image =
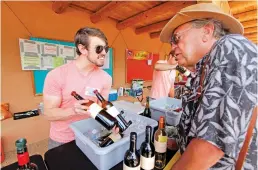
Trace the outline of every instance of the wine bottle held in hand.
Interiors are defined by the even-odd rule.
[[[118,124],[119,132],[121,133],[127,129],[132,123],[132,121],[126,122],[126,121],[121,114],[110,101],[105,100],[103,96],[96,90],[94,90],[94,92],[98,99],[102,104],[102,106],[108,113],[114,117],[115,117],[118,122]]]
[[[166,163],[166,159],[167,143],[167,135],[165,131],[165,120],[163,116],[161,116],[159,120],[159,124],[158,129],[155,133],[154,136],[155,156],[155,168],[159,169],[163,169],[165,167]]]
[[[112,132],[109,136],[104,139],[99,145],[101,147],[106,147],[116,142],[122,138],[124,136],[122,134],[114,132]]]
[[[151,140],[152,128],[151,126],[146,126],[146,135],[145,140],[141,145],[140,151],[141,153],[140,158],[141,166],[141,170],[152,170],[154,169],[155,161],[155,149],[153,144]]]
[[[146,99],[146,104],[145,109],[143,113],[143,116],[150,118],[151,118],[151,113],[149,105],[149,96],[147,96]]]
[[[117,120],[109,114],[102,108],[96,103],[94,101],[88,100],[90,101],[84,104],[84,105],[88,106],[91,117],[97,121],[103,126],[107,129],[110,130],[115,126],[117,125]],[[84,100],[84,98],[82,97],[74,91],[70,94],[73,96],[78,100]]]
[[[127,150],[124,156],[123,166],[123,170],[140,170],[140,155],[137,150],[137,133],[135,132],[131,132],[130,135],[130,146],[129,150]]]
[[[26,139],[24,138],[20,138],[22,139],[17,140],[15,143],[17,150],[18,167],[17,170],[38,170],[38,166],[35,164],[30,162],[29,154],[28,151],[26,143],[27,143]]]

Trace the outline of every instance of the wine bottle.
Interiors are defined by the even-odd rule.
[[[187,82],[186,80],[185,87],[187,87],[189,90],[190,86],[190,85],[192,77],[191,72],[187,69],[181,66],[177,65],[176,67],[176,71],[177,70],[182,74],[187,77]]]
[[[163,169],[165,167],[166,163],[166,159],[167,141],[167,135],[165,131],[165,121],[163,116],[161,116],[159,120],[159,126],[157,131],[155,132],[154,137],[155,155],[155,168],[159,169]]]
[[[31,162],[30,161],[29,155],[26,143],[27,143],[26,139],[24,138],[20,138],[22,139],[17,140],[15,143],[17,150],[18,167],[18,169],[16,170],[38,170],[38,166],[35,164]]]
[[[136,145],[137,145],[137,133],[135,132],[131,132],[130,135],[130,146],[129,150],[127,150],[124,156],[123,166],[123,170],[140,170],[140,154],[138,153]]]
[[[92,118],[93,118],[97,121],[108,130],[110,130],[115,126],[117,125],[117,120],[109,114],[106,111],[93,101],[91,100],[89,100],[89,102],[82,104],[89,107],[89,111]],[[74,91],[70,94],[73,96],[78,100],[84,100],[81,96]]]
[[[177,70],[182,74],[187,77],[191,75],[191,72],[187,69],[179,65],[177,65],[176,67],[176,71]]]
[[[155,149],[153,144],[151,140],[152,128],[151,126],[146,126],[146,135],[145,140],[141,145],[140,149],[141,153],[140,159],[141,165],[141,170],[152,170],[154,169],[155,159]]]
[[[101,147],[106,147],[116,142],[121,139],[123,135],[119,133],[112,132],[109,136],[104,139],[103,142],[102,142],[98,145]]]
[[[118,124],[119,132],[121,133],[127,129],[132,123],[132,121],[126,122],[126,121],[123,117],[121,113],[119,113],[119,112],[111,102],[104,99],[104,97],[96,90],[94,90],[94,92],[98,99],[102,104],[102,106],[108,113],[114,117],[115,117],[118,122]]]
[[[149,96],[147,96],[146,99],[146,104],[145,109],[143,113],[143,116],[151,118],[151,112],[149,106]]]

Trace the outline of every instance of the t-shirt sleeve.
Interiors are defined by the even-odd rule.
[[[244,43],[238,42],[242,47],[234,46],[234,44],[224,46],[220,46],[217,50],[216,62],[221,62],[218,66],[212,69],[207,80],[205,80],[205,87],[202,99],[191,123],[191,128],[189,136],[200,138],[206,140],[219,148],[227,155],[236,158],[242,147],[246,136],[246,132],[249,124],[253,109],[257,103],[257,52],[255,52],[255,47],[248,44],[248,48]],[[228,46],[234,47],[229,49]]]
[[[62,80],[60,72],[60,69],[56,69],[58,70],[51,70],[47,75],[45,79],[43,93],[43,95],[57,96],[61,96],[62,88]]]
[[[108,97],[111,89],[112,83],[112,78],[109,76],[107,76],[107,79],[104,85],[102,91],[101,89],[101,94],[104,98],[108,100]]]

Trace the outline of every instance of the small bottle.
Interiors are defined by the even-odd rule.
[[[89,107],[89,110],[88,110],[90,113],[92,118],[93,118],[97,121],[103,126],[107,129],[110,130],[115,126],[117,125],[117,120],[109,114],[106,111],[93,101],[89,100],[89,102],[83,104]],[[78,100],[84,100],[81,96],[74,91],[70,94],[73,96]]]
[[[181,66],[177,65],[176,67],[176,71],[177,70],[182,74],[187,77],[187,80],[185,84],[185,87],[190,88],[191,85],[190,85],[192,77],[191,72],[187,69]]]
[[[38,166],[35,164],[30,162],[29,154],[27,148],[26,142],[27,144],[27,142],[25,138],[20,138],[22,139],[17,140],[15,144],[17,149],[17,156],[18,162],[18,166],[17,170],[38,170]]]
[[[140,155],[137,150],[137,133],[135,132],[131,132],[130,135],[130,146],[129,150],[127,150],[124,156],[123,166],[123,170],[140,170]]]
[[[122,138],[123,136],[123,135],[119,133],[113,133],[115,132],[112,133],[102,141],[99,145],[101,147],[106,147],[116,142]]]
[[[143,113],[143,116],[150,118],[151,118],[151,112],[149,106],[149,96],[147,96],[146,99],[146,104],[145,109]]]
[[[104,97],[96,90],[94,90],[94,92],[98,99],[102,104],[102,107],[111,115],[116,118],[116,119],[118,123],[119,132],[121,133],[125,131],[132,123],[132,121],[126,122],[126,121],[123,117],[121,113],[121,112],[118,111],[112,103],[104,99]]]
[[[141,170],[152,170],[154,169],[155,161],[155,148],[151,140],[152,128],[151,126],[146,126],[146,135],[145,140],[141,145],[140,149],[141,153],[140,159],[141,165]]]
[[[161,116],[159,120],[159,124],[158,129],[155,133],[154,136],[155,156],[155,168],[159,169],[163,169],[165,167],[166,163],[166,159],[167,141],[167,135],[165,131],[165,121],[163,116]]]
[[[187,77],[190,76],[191,76],[191,72],[187,69],[179,65],[176,66],[176,70],[177,70],[182,74]]]

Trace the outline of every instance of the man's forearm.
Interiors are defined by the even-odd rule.
[[[172,70],[176,68],[176,65],[172,65],[165,63],[156,63],[155,65],[155,69],[159,71],[163,71]]]
[[[215,164],[222,158],[224,154],[220,149],[208,142],[204,140],[200,139],[193,139],[187,147],[186,150],[172,168],[171,170],[206,170],[213,166]]]
[[[74,110],[71,108],[61,109],[63,108],[44,108],[44,115],[47,119],[52,121],[61,120],[66,120],[70,118],[70,117],[74,115]]]

